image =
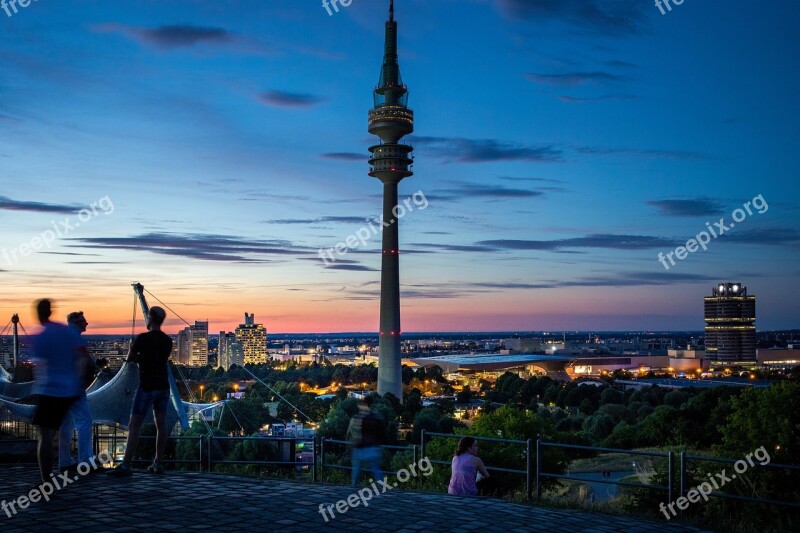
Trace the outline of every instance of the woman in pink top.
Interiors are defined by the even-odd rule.
[[[489,474],[480,458],[477,457],[478,447],[476,439],[472,437],[463,437],[460,440],[452,462],[452,473],[450,483],[448,489],[448,493],[452,495],[477,495],[477,487],[476,482],[478,472],[484,478],[488,478]]]

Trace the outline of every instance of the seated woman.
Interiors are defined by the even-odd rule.
[[[478,447],[476,439],[472,437],[463,437],[460,440],[452,462],[452,473],[450,483],[448,489],[448,493],[452,495],[477,495],[477,487],[476,482],[478,473],[484,478],[488,478],[489,474],[482,461],[477,455]]]

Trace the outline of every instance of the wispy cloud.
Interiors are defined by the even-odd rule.
[[[678,273],[670,273],[641,271],[639,272],[624,272],[619,274],[606,276],[594,276],[584,277],[572,280],[551,280],[540,282],[512,281],[504,282],[483,282],[471,284],[472,286],[504,290],[505,289],[523,290],[528,289],[546,289],[576,287],[623,287],[646,286],[667,286],[682,282],[691,283],[696,282],[717,281],[719,277],[698,274]]]
[[[752,244],[771,245],[794,245],[800,243],[800,232],[793,228],[767,228],[755,230],[751,230],[739,231],[738,226],[735,231],[726,232],[721,238],[729,241]]]
[[[120,33],[136,40],[141,43],[167,50],[170,49],[191,47],[200,44],[228,44],[235,39],[234,34],[222,28],[185,25],[166,25],[153,28],[136,27],[122,24],[111,23],[93,26],[94,31],[112,33]]]
[[[553,144],[531,146],[514,143],[488,139],[480,140],[459,138],[414,136],[410,141],[427,148],[431,148],[430,155],[440,159],[453,160],[465,163],[476,163],[512,160],[521,160],[539,162],[557,162],[562,161],[562,151]]]
[[[592,71],[590,72],[573,72],[552,74],[532,73],[527,73],[526,77],[531,81],[538,84],[557,86],[573,86],[594,83],[621,82],[630,79],[626,76],[600,71]]]
[[[544,196],[543,192],[535,190],[516,188],[511,188],[500,185],[489,185],[461,182],[455,182],[454,187],[436,190],[432,194],[428,196],[429,200],[449,201],[464,199],[474,199],[478,198],[493,199],[526,198],[534,198]]]
[[[323,98],[309,94],[288,92],[273,90],[268,90],[258,94],[258,99],[263,103],[268,105],[277,107],[300,108],[310,107],[321,103],[325,101]]]
[[[0,196],[0,210],[36,212],[53,213],[73,213],[81,209],[81,206],[62,204],[54,204],[31,201],[23,201],[13,200],[4,196]]]
[[[600,147],[585,147],[576,148],[579,153],[590,155],[630,155],[648,157],[693,160],[707,160],[714,159],[709,155],[691,151],[670,150],[648,149],[616,148]]]
[[[308,253],[310,249],[293,245],[287,241],[269,240],[248,240],[226,235],[200,234],[150,233],[132,237],[92,238],[69,239],[79,244],[69,245],[75,247],[88,247],[98,249],[115,249],[133,251],[139,251],[211,261],[244,262],[265,262],[267,257],[280,257]]]
[[[321,157],[329,159],[347,161],[358,161],[367,162],[368,156],[362,153],[344,152],[334,152],[332,153],[327,153],[321,154]]]
[[[646,9],[650,5],[646,2],[637,2],[629,0],[495,0],[495,4],[502,13],[511,18],[524,21],[549,20],[568,24],[588,33],[598,33],[613,36],[626,36],[643,32],[646,24]]]
[[[562,101],[569,103],[587,103],[604,101],[615,100],[626,100],[637,99],[638,97],[634,95],[624,94],[612,94],[610,95],[606,95],[590,97],[578,97],[566,95],[559,95],[558,98]]]
[[[698,198],[676,199],[653,200],[647,202],[647,205],[653,206],[659,209],[661,214],[665,216],[683,217],[706,216],[713,216],[721,214],[724,210],[725,206],[721,201],[714,199],[703,197]]]
[[[294,224],[303,225],[325,223],[334,223],[353,224],[364,223],[366,219],[365,217],[350,216],[328,216],[312,219],[287,219],[265,220],[261,223],[289,225]]]
[[[549,241],[537,240],[515,240],[509,239],[487,240],[476,243],[490,248],[510,250],[536,250],[551,251],[575,248],[596,248],[630,250],[637,250],[674,247],[679,244],[677,240],[659,237],[636,235],[595,234],[582,237]]]

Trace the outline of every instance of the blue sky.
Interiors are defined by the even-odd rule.
[[[428,203],[400,221],[404,330],[702,329],[702,298],[718,280],[743,282],[756,297],[760,330],[799,326],[793,287],[799,277],[798,125],[797,2],[686,1],[664,16],[649,0],[396,0],[401,70],[415,114],[415,175],[400,184],[401,199],[421,191]],[[10,17],[0,10],[0,220],[6,229],[0,238],[0,314],[28,313],[32,299],[55,297],[65,313],[75,306],[94,318],[95,332],[130,330],[132,281],[139,281],[188,320],[210,319],[212,330],[232,328],[247,310],[273,331],[375,331],[378,323],[380,244],[376,237],[327,266],[318,258],[317,249],[333,247],[381,213],[380,182],[368,176],[367,114],[381,63],[388,1],[358,0],[330,16],[318,0],[162,1],[99,2],[39,0]],[[683,243],[761,194],[767,209],[753,212],[721,237],[667,269],[657,259]],[[105,198],[104,206],[47,247],[21,249],[60,221]]]

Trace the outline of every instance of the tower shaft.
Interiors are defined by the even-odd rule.
[[[402,401],[401,339],[399,267],[399,222],[394,215],[398,201],[398,185],[401,180],[414,174],[409,168],[413,161],[409,156],[413,148],[399,142],[402,137],[413,132],[413,111],[407,107],[407,89],[400,76],[397,51],[397,23],[394,19],[393,1],[391,1],[389,19],[386,23],[384,58],[378,85],[374,92],[374,107],[370,110],[368,131],[381,139],[381,143],[370,148],[371,154],[369,175],[378,179],[383,183],[383,222],[390,225],[383,226],[379,348],[378,391],[380,395],[391,393]]]
[[[398,182],[384,182],[383,222],[393,221],[390,226],[383,229],[382,242],[382,257],[379,350],[378,392],[382,395],[390,392],[402,400],[401,342],[399,278],[399,238],[398,223],[394,219],[393,211],[398,202]]]

